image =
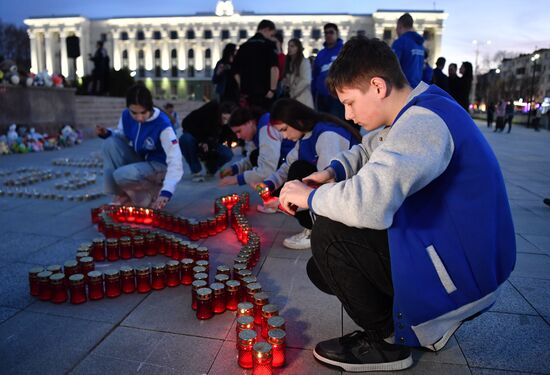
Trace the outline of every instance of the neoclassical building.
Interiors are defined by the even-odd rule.
[[[396,38],[395,27],[397,18],[405,12],[410,12],[415,21],[415,29],[426,39],[425,46],[430,52],[430,57],[432,61],[440,54],[443,23],[447,16],[443,11],[379,10],[371,14],[349,14],[345,13],[329,14],[261,14],[234,11],[232,0],[218,0],[215,12],[190,15],[120,18],[92,19],[81,16],[71,16],[25,19],[31,44],[32,72],[38,72],[46,69],[51,73],[60,73],[69,77],[74,75],[72,61],[67,56],[66,38],[73,35],[79,37],[81,56],[76,59],[76,74],[81,77],[92,72],[93,64],[88,58],[88,54],[93,54],[97,40],[103,40],[115,70],[127,67],[140,79],[152,80],[155,85],[177,94],[179,81],[205,79],[211,76],[213,67],[220,57],[225,43],[241,44],[254,34],[258,23],[263,19],[271,19],[287,40],[293,37],[300,38],[304,46],[306,56],[314,55],[322,48],[324,23],[335,22],[340,28],[340,36],[344,41],[355,35],[361,34],[391,43]]]

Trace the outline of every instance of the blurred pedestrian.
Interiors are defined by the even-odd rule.
[[[449,77],[445,74],[443,70],[446,63],[446,59],[443,57],[439,57],[436,62],[436,68],[433,70],[432,83],[435,84],[445,91],[449,92]]]
[[[212,82],[216,85],[216,96],[219,103],[226,101],[237,103],[239,98],[239,92],[237,84],[234,77],[233,64],[237,48],[236,44],[229,43],[223,48],[222,57],[216,64],[212,78]]]
[[[285,66],[285,72],[284,81],[288,91],[289,98],[294,99],[311,108],[313,108],[313,98],[311,92],[311,68],[309,60],[305,58],[303,53],[304,49],[300,40],[296,38],[289,40],[288,44],[287,55]]]
[[[392,44],[392,48],[398,59],[401,67],[409,83],[414,89],[422,79],[425,56],[425,51],[423,45],[424,41],[423,37],[414,30],[414,22],[412,16],[408,13],[404,13],[397,21],[396,29],[398,37]]]

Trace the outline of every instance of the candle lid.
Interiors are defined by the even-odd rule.
[[[73,268],[78,266],[78,262],[75,260],[67,260],[64,264],[64,268]]]
[[[198,260],[197,262],[196,260],[196,265],[199,266],[206,268],[204,269],[208,268],[209,264],[210,263],[206,260]]]
[[[246,265],[242,264],[234,264],[233,267],[234,272],[238,273],[238,271],[246,269]]]
[[[83,282],[84,280],[84,275],[79,273],[80,274],[75,274],[70,276],[69,279],[70,282],[73,283],[77,284]]]
[[[268,333],[268,342],[272,342],[278,344],[283,343],[286,337],[286,333],[285,331],[281,329],[276,328],[274,329],[270,329]]]
[[[206,253],[208,252],[208,248],[204,246],[201,246],[197,247],[196,251],[199,253]]]
[[[256,276],[252,275],[245,277],[241,279],[243,285],[247,285],[250,284],[258,282]]]
[[[88,256],[80,258],[80,263],[84,263],[88,264],[89,263],[93,263],[93,258]]]
[[[255,339],[256,339],[257,335],[256,331],[250,330],[243,330],[239,333],[238,338],[239,336],[239,341],[243,344],[252,344]]]
[[[207,300],[211,298],[212,294],[212,289],[211,289],[207,287],[203,287],[196,290],[197,298],[199,300]]]
[[[267,293],[263,292],[258,292],[260,293],[255,293],[254,298],[254,302],[257,304],[267,304],[269,300],[269,297]]]
[[[104,239],[102,238],[96,238],[92,240],[92,243],[95,244],[103,243],[104,241]]]
[[[253,304],[249,302],[241,302],[240,304],[239,302],[237,306],[238,310],[249,310],[253,309]]]
[[[75,257],[77,261],[79,261],[83,258],[85,257],[89,257],[89,253],[88,251],[84,252],[78,251],[80,252],[77,252]]]
[[[254,317],[250,316],[240,316],[236,321],[238,326],[244,326],[252,324],[254,321]]]
[[[251,283],[246,286],[247,288],[247,292],[250,293],[256,293],[261,291],[262,289],[262,288],[261,284],[256,282],[257,283]]]
[[[156,272],[163,271],[164,271],[166,265],[162,263],[157,263],[152,266],[153,272],[158,271]]]
[[[106,241],[108,246],[111,245],[111,246],[116,244],[118,243],[118,239],[116,238],[108,238]]]
[[[87,275],[91,282],[91,280],[97,281],[98,279],[102,279],[103,275],[101,271],[93,270],[95,271],[89,271]]]
[[[66,276],[62,273],[56,273],[52,275],[49,278],[51,284],[56,285],[60,284],[64,281],[65,277]]]
[[[204,280],[194,280],[192,283],[192,289],[196,291],[201,288],[207,286],[207,282]]]
[[[154,240],[156,237],[156,233],[154,232],[150,232],[144,237],[148,240]]]
[[[179,268],[180,264],[178,261],[174,260],[171,260],[166,263],[167,268],[170,268],[168,269],[173,270]]]
[[[253,349],[255,355],[259,358],[267,358],[271,357],[272,353],[272,345],[266,342],[259,342],[254,344]]]
[[[44,268],[42,267],[32,267],[29,271],[29,275],[31,275],[35,276],[44,271]]]
[[[193,273],[197,274],[195,273],[206,273],[206,268],[202,266],[198,266],[198,265],[192,268],[193,272]]]
[[[143,242],[144,238],[142,235],[138,235],[133,237],[133,242]]]
[[[92,243],[90,242],[84,242],[79,245],[79,250],[80,248],[85,249],[89,249],[92,245]]]
[[[128,236],[122,236],[124,237],[120,237],[120,242],[129,243],[131,240],[132,239]]]
[[[226,274],[218,274],[216,275],[215,276],[215,280],[220,283],[227,283],[225,282],[229,281],[229,276]]]
[[[120,266],[120,270],[121,274],[125,275],[132,274],[133,276],[134,270],[131,266],[125,265],[121,267]]]
[[[196,250],[199,246],[195,243],[190,243],[188,246],[188,250],[196,251]]]
[[[139,275],[144,275],[149,273],[150,272],[150,268],[147,266],[139,266],[137,267],[136,268],[136,273]]]
[[[240,286],[240,282],[236,280],[229,280],[225,282],[225,283],[228,289],[228,291],[234,292],[238,291],[238,290]]]
[[[230,267],[228,265],[222,264],[223,265],[218,265],[216,269],[217,271],[217,273],[229,273],[230,271]]]
[[[217,282],[213,282],[215,283],[210,284],[210,288],[214,293],[216,295],[223,294],[225,290],[225,286],[224,284]]]
[[[191,246],[191,242],[186,240],[182,240],[181,243],[183,246],[188,247],[189,247],[190,244]]]
[[[252,276],[252,271],[247,269],[242,269],[237,272],[237,274],[241,279],[245,278],[249,276]]]
[[[268,304],[262,307],[262,315],[267,315],[277,313],[278,311],[279,310],[277,305],[273,304]]]
[[[52,272],[52,273],[56,273],[61,271],[62,267],[61,265],[55,264],[56,265],[51,265],[46,267],[46,270]]]
[[[267,320],[268,327],[273,327],[273,329],[280,328],[284,327],[285,323],[285,319],[283,317],[279,316],[274,316],[270,318]]]
[[[197,280],[206,280],[208,279],[208,275],[207,273],[199,272],[194,274],[194,279]]]
[[[190,258],[185,258],[180,261],[180,262],[182,266],[187,267],[188,267],[194,264],[194,260]]]
[[[107,279],[115,279],[119,277],[120,275],[120,274],[119,270],[113,269],[108,269],[104,271],[104,274]]]

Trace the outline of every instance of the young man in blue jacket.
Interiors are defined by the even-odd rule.
[[[425,55],[425,51],[423,46],[424,40],[413,28],[413,18],[409,13],[405,13],[398,19],[396,29],[398,37],[392,44],[392,48],[398,58],[401,68],[407,79],[411,87],[415,88],[422,79],[423,75]]]
[[[346,44],[329,72],[328,86],[345,106],[346,118],[371,131],[360,144],[338,155],[325,170],[317,172],[300,181],[287,182],[281,191],[280,204],[287,208],[309,208],[317,217],[311,233],[312,258],[308,264],[308,275],[319,289],[338,296],[350,317],[364,330],[319,343],[313,353],[318,360],[350,371],[392,371],[408,368],[413,364],[409,347],[424,347],[435,351],[441,349],[462,323],[487,310],[494,304],[502,285],[513,270],[516,255],[514,228],[503,178],[496,158],[487,142],[466,111],[439,87],[421,82],[414,89],[409,86],[391,49],[381,40],[355,37]]]

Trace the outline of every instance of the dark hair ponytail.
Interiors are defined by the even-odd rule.
[[[296,100],[292,99],[284,98],[276,101],[272,107],[270,120],[272,123],[283,122],[296,129],[302,132],[308,132],[312,131],[316,124],[320,122],[327,122],[335,124],[348,130],[357,140],[361,141],[361,135],[356,129],[346,122],[330,114],[326,113],[318,112]]]
[[[139,105],[143,107],[148,111],[153,111],[153,101],[151,93],[143,84],[139,83],[130,87],[127,92],[126,99],[126,106],[128,107],[131,105]]]
[[[232,112],[228,123],[230,127],[237,127],[242,125],[251,120],[255,120],[257,123],[263,113],[263,112],[260,108],[254,107],[249,108],[238,108]]]

